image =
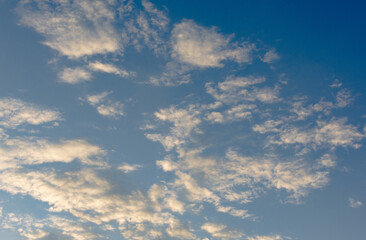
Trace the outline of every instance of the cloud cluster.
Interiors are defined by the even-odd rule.
[[[242,75],[231,69],[224,79],[213,79],[205,83],[200,96],[185,99],[182,103],[155,110],[144,129],[147,140],[160,143],[165,151],[156,163],[160,182],[153,182],[142,190],[122,191],[123,187],[112,182],[115,176],[132,177],[126,173],[148,169],[139,164],[120,162],[114,170],[108,165],[108,151],[82,138],[57,140],[35,137],[13,136],[12,131],[28,125],[56,124],[62,120],[60,112],[8,97],[0,100],[0,189],[12,195],[25,195],[48,205],[47,216],[43,219],[6,212],[1,221],[1,227],[14,230],[27,239],[67,238],[74,239],[101,239],[110,232],[119,233],[124,239],[209,239],[283,240],[282,235],[249,235],[214,221],[207,215],[201,223],[192,222],[190,218],[209,208],[230,217],[249,220],[256,217],[245,206],[269,191],[274,191],[283,203],[299,203],[315,189],[322,189],[328,184],[330,171],[337,166],[335,152],[337,148],[359,148],[366,133],[344,117],[334,116],[333,111],[349,107],[353,101],[352,93],[337,82],[330,86],[335,92],[333,100],[322,99],[314,103],[308,103],[308,98],[282,95],[283,75],[274,83],[264,75]],[[155,58],[163,61],[162,73],[148,77],[149,84],[171,86],[189,83],[193,72],[223,69],[229,64],[239,67],[253,62],[258,45],[248,42],[237,42],[232,35],[225,35],[214,27],[201,26],[194,21],[186,19],[171,25],[166,12],[147,0],[142,0],[140,5],[134,1],[98,0],[65,0],[61,1],[21,0],[17,8],[21,24],[32,28],[45,37],[43,44],[54,50],[70,64],[57,75],[61,82],[73,84],[91,81],[95,73],[112,74],[124,78],[137,75],[121,67],[120,60],[127,48],[140,52],[145,48],[153,53]],[[106,91],[96,94],[87,94],[79,100],[95,108],[100,115],[117,119],[125,115],[124,103],[111,99],[112,92]],[[259,60],[270,65],[280,59],[280,54],[270,47]],[[349,197],[349,203],[352,208],[361,207],[361,202]],[[71,163],[77,165],[77,169],[70,170]],[[112,173],[110,179],[102,176],[106,174]],[[230,135],[227,141],[225,134]]]

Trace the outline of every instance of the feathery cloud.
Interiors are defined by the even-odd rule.
[[[24,124],[37,125],[44,124],[50,122],[54,122],[62,120],[59,112],[52,110],[46,109],[36,105],[24,102],[22,100],[10,98],[2,98],[0,101],[0,126],[8,128],[15,128],[19,126]]]
[[[115,6],[115,1],[111,0],[105,1],[96,0],[90,1],[54,1],[46,2],[37,0],[31,1],[23,1],[20,2],[17,10],[21,18],[20,23],[33,29],[43,35],[45,38],[44,44],[57,51],[62,55],[72,58],[78,58],[90,55],[121,51],[122,47],[119,41],[117,33],[113,25],[115,14],[113,9]]]
[[[230,36],[221,35],[215,28],[208,28],[197,25],[193,20],[185,20],[180,23],[175,25],[172,31],[172,57],[183,63],[184,63],[199,67],[222,67],[224,66],[222,62],[226,60],[231,60],[240,63],[249,63],[252,58],[251,53],[254,48],[254,45],[233,43]]]
[[[361,201],[355,200],[355,199],[350,197],[349,200],[350,207],[355,208],[361,207],[363,204]]]
[[[66,68],[61,72],[58,75],[59,78],[61,82],[72,84],[76,84],[88,81],[90,81],[92,77],[92,74],[88,70],[81,67],[78,67],[74,68]]]
[[[80,100],[85,101],[91,105],[91,106],[95,107],[98,113],[104,116],[118,118],[116,117],[123,116],[124,114],[124,106],[121,102],[117,101],[113,101],[110,99],[106,97],[112,93],[110,92],[102,92],[102,93],[94,95],[87,95],[85,99],[84,98],[80,98]]]

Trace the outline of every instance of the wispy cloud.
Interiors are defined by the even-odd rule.
[[[24,124],[37,125],[44,124],[50,122],[54,122],[62,120],[61,115],[58,111],[51,110],[34,104],[28,103],[18,99],[8,98],[2,98],[0,101],[0,126],[8,128],[15,128],[20,125]]]
[[[226,225],[213,223],[208,222],[201,226],[201,229],[209,233],[212,237],[221,239],[225,240],[226,239],[238,239],[243,237],[244,235],[244,233],[238,231],[228,230]]]
[[[220,82],[215,86],[212,82],[206,83],[206,91],[211,95],[218,101],[229,104],[246,101],[247,102],[253,102],[257,101],[267,103],[271,103],[275,102],[279,100],[279,91],[277,87],[272,88],[268,87],[256,87],[254,86],[263,83],[266,79],[263,77],[256,77],[252,76],[244,77],[228,76],[224,81]]]
[[[15,138],[17,139],[7,138],[0,145],[0,151],[1,155],[0,160],[0,169],[5,169],[18,168],[25,165],[36,165],[46,163],[61,162],[68,163],[78,159],[84,164],[88,165],[103,166],[106,164],[99,158],[105,154],[104,150],[97,146],[80,139],[69,140],[58,142],[51,142],[41,139]]]
[[[131,165],[127,163],[125,163],[117,167],[117,169],[123,171],[125,173],[127,173],[138,170],[138,169],[142,168],[142,165],[135,164]]]
[[[90,81],[92,77],[92,74],[87,69],[80,67],[76,67],[78,68],[66,68],[61,72],[58,75],[59,78],[61,82],[72,84],[76,84],[88,81]]]
[[[275,144],[298,144],[309,145],[314,144],[317,146],[340,146],[345,147],[350,146],[356,148],[360,147],[358,142],[365,138],[365,133],[359,131],[356,126],[350,124],[346,124],[347,120],[346,118],[336,119],[334,118],[328,121],[317,121],[317,125],[310,129],[302,130],[301,128],[291,127],[282,130],[279,134],[278,139],[271,141]]]
[[[350,197],[349,199],[349,203],[350,207],[355,208],[361,207],[363,204],[361,201],[357,200],[354,200],[356,199]]]
[[[248,237],[248,240],[283,240],[284,238],[278,235],[267,236],[261,235],[256,235],[258,236]],[[287,238],[285,239],[289,239],[291,238]]]
[[[73,220],[52,215],[50,215],[46,218],[42,219],[37,219],[29,215],[23,215],[12,213],[7,213],[7,215],[2,219],[1,224],[3,228],[7,228],[15,230],[21,234],[24,237],[31,240],[59,237],[84,240],[93,239],[98,239],[100,235],[99,236],[91,231],[85,226]]]
[[[93,71],[101,72],[110,73],[114,74],[119,75],[122,77],[127,77],[131,75],[134,75],[134,73],[128,72],[125,70],[120,69],[115,66],[112,64],[100,63],[102,62],[97,61],[95,62],[89,63],[89,68]]]
[[[165,32],[168,30],[169,23],[169,19],[166,13],[156,8],[154,4],[146,0],[142,0],[142,10],[137,9],[137,8],[133,1],[129,1],[123,6],[119,9],[119,13],[120,17],[124,20],[124,27],[122,30],[122,41],[127,45],[133,45],[139,52],[142,48],[147,47],[153,50],[157,54],[165,54],[167,50],[164,37]]]
[[[273,49],[270,50],[265,53],[265,54],[261,59],[263,62],[268,63],[272,63],[280,59],[280,57],[277,52]]]
[[[49,213],[53,213],[66,212],[71,214],[82,222],[90,222],[102,226],[112,221],[116,222],[121,233],[124,237],[133,238],[140,236],[160,237],[165,236],[175,237],[180,239],[195,238],[191,230],[177,219],[167,210],[171,209],[175,211],[181,212],[179,206],[180,202],[176,200],[174,195],[160,191],[153,190],[154,185],[146,198],[139,190],[128,195],[119,195],[111,193],[112,187],[110,183],[101,177],[94,171],[90,169],[84,169],[79,171],[60,173],[51,170],[47,171],[11,170],[0,172],[0,189],[8,192],[12,194],[21,194],[28,195],[36,199],[49,204]],[[71,236],[75,239],[93,239],[95,235],[87,232],[77,224],[72,228],[73,223],[70,220],[60,221],[51,218],[52,222],[47,224],[53,227],[62,230],[63,234]],[[78,238],[78,234],[86,237],[84,238]],[[36,230],[36,232],[46,233],[41,230]],[[162,197],[165,201],[159,201]]]
[[[94,95],[87,95],[85,99],[84,98],[80,98],[80,100],[85,101],[91,105],[91,106],[95,107],[98,113],[104,116],[117,118],[124,115],[124,106],[121,102],[115,101],[113,101],[107,97],[112,93],[110,92],[102,92],[102,93]]]
[[[155,85],[171,86],[175,86],[191,82],[191,72],[198,69],[213,68],[222,68],[226,62],[231,61],[238,63],[251,63],[253,56],[252,52],[255,50],[255,45],[246,42],[240,43],[232,41],[233,36],[227,36],[221,33],[214,27],[210,28],[199,25],[192,20],[183,20],[181,23],[175,24],[171,33],[169,46],[171,59],[167,62],[163,73],[160,75],[150,77],[149,82]]]
[[[73,1],[47,2],[35,0],[36,1],[21,1],[17,9],[21,18],[20,23],[33,29],[45,36],[44,44],[57,51],[62,55],[72,58],[78,58],[83,56],[121,51],[122,47],[120,44],[118,35],[114,28],[113,23],[115,17],[115,13],[113,9],[115,6],[113,0],[105,1],[94,0],[92,1]]]
[[[240,63],[246,63],[250,62],[252,58],[251,53],[255,46],[248,44],[239,44],[231,41],[231,37],[220,34],[215,28],[208,28],[197,25],[193,20],[185,20],[180,23],[175,25],[172,31],[172,57],[183,63],[185,63],[199,67],[223,67],[223,61],[230,60]]]

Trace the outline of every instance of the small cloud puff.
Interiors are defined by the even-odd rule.
[[[355,208],[361,207],[363,204],[362,202],[354,199],[350,197],[349,200],[350,207]]]
[[[216,238],[225,239],[238,239],[243,237],[244,235],[243,233],[238,231],[228,230],[226,225],[221,224],[211,223],[207,222],[209,223],[202,224],[201,229],[209,233],[212,237]]]
[[[117,169],[123,171],[125,173],[127,173],[138,170],[138,169],[142,168],[142,165],[135,164],[131,165],[127,163],[124,163],[117,168]]]
[[[88,81],[90,81],[92,76],[90,72],[87,70],[81,67],[76,67],[78,68],[66,68],[61,72],[58,75],[59,78],[61,82],[72,84],[76,84]]]
[[[106,97],[112,93],[110,92],[102,92],[102,93],[94,95],[87,95],[85,99],[81,98],[80,99],[80,100],[85,101],[91,105],[91,106],[95,107],[98,113],[104,116],[110,117],[114,117],[123,116],[124,114],[124,109],[123,111],[124,105],[120,102],[116,101],[112,101]]]
[[[134,73],[127,72],[126,70],[122,70],[111,64],[102,63],[98,61],[91,63],[89,63],[89,68],[94,71],[108,73],[114,74],[118,75],[122,77],[127,77],[131,75],[134,75]]]
[[[270,49],[272,50],[267,51],[263,57],[262,56],[261,60],[266,63],[271,63],[275,62],[275,61],[280,59],[280,57],[276,52],[274,49]]]
[[[193,20],[185,20],[180,23],[175,25],[172,34],[172,57],[183,63],[185,63],[202,68],[209,67],[224,67],[222,61],[231,60],[240,63],[249,63],[252,58],[251,53],[254,48],[254,45],[243,44],[239,45],[230,41],[232,37],[223,35],[217,32],[215,28],[208,28],[197,25]]]

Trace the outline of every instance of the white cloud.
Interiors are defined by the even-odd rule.
[[[171,86],[176,86],[188,83],[191,81],[191,71],[204,68],[223,67],[226,61],[233,61],[239,63],[250,63],[252,59],[252,53],[255,49],[255,45],[247,43],[239,43],[231,41],[234,35],[226,36],[218,32],[216,28],[208,28],[200,26],[191,20],[183,20],[181,23],[175,24],[171,33],[170,44],[170,54],[172,59],[168,61],[162,74],[150,77],[149,83],[156,85]]]
[[[185,143],[186,138],[187,138],[194,132],[199,133],[200,131],[198,125],[202,122],[198,116],[200,112],[193,107],[195,106],[191,106],[187,109],[180,109],[173,107],[162,109],[154,114],[157,120],[164,121],[168,122],[173,124],[168,134],[164,136],[160,134],[144,134],[148,139],[161,142],[164,147],[168,151],[174,148],[174,147],[178,147]]]
[[[76,84],[88,81],[90,81],[92,76],[90,72],[87,70],[83,68],[79,67],[75,68],[66,68],[61,72],[58,75],[59,79],[63,82],[71,84]]]
[[[349,198],[349,201],[350,207],[355,208],[361,207],[363,204],[361,201],[356,200],[352,198]]]
[[[280,57],[274,49],[270,49],[272,50],[267,51],[261,60],[266,63],[272,63],[280,59]]]
[[[218,212],[222,212],[227,213],[235,217],[240,217],[238,218],[245,219],[251,217],[253,216],[247,212],[249,211],[242,209],[237,209],[233,207],[229,206],[228,207],[222,206],[217,206],[216,208]],[[240,198],[241,201],[242,199],[241,203],[247,202],[251,202],[250,201],[246,201],[246,199],[244,199]],[[248,197],[249,196],[245,196],[244,198]],[[225,198],[228,199],[230,198]],[[237,200],[239,200],[238,198]]]
[[[322,99],[318,102],[314,104],[305,105],[304,103],[306,98],[294,99],[295,101],[290,102],[292,106],[291,111],[293,112],[297,115],[297,119],[294,120],[304,120],[308,117],[316,113],[321,113],[326,115],[330,115],[332,109],[340,108],[344,108],[349,106],[352,103],[353,99],[350,91],[346,89],[342,89],[337,93],[335,98],[335,102],[326,101]]]
[[[10,98],[2,98],[0,101],[0,126],[3,126],[7,128],[15,128],[20,125],[25,124],[38,125],[50,122],[61,121],[61,115],[59,112],[43,108],[39,106],[21,101],[21,100]]]
[[[119,9],[120,16],[124,22],[124,27],[122,30],[122,41],[126,44],[134,46],[137,50],[141,50],[142,48],[146,46],[153,50],[157,54],[164,54],[166,51],[166,46],[165,41],[163,38],[165,33],[168,29],[169,23],[169,19],[166,13],[156,8],[152,2],[146,0],[142,0],[142,4],[143,10],[137,10],[135,4],[131,1],[129,1],[123,6]]]
[[[62,141],[58,143],[54,143],[40,139],[36,140],[32,139],[20,138],[14,139],[8,138],[0,144],[0,169],[18,168],[22,165],[34,165],[46,163],[59,162],[69,163],[78,158],[83,164],[100,166],[104,166],[106,164],[99,158],[105,154],[104,150],[97,146],[89,143],[84,140],[77,139],[73,140]]]
[[[311,129],[306,130],[302,130],[298,128],[293,127],[291,128],[283,129],[279,136],[280,137],[278,141],[273,141],[273,143],[278,144],[304,144],[302,145],[314,144],[320,146],[324,145],[339,146],[345,147],[350,146],[356,148],[360,147],[360,144],[358,142],[365,138],[365,134],[359,131],[358,131],[357,127],[350,124],[346,124],[347,119],[343,118],[339,119],[334,118],[328,121],[317,121],[317,126]]]
[[[171,223],[169,228],[166,229],[167,232],[170,237],[182,239],[196,239],[196,238],[192,232],[183,225],[180,221],[176,220]]]
[[[91,63],[89,63],[89,68],[94,71],[104,72],[106,73],[110,73],[122,76],[123,77],[127,77],[131,75],[133,75],[133,73],[128,72],[125,70],[120,69],[115,66],[111,64],[102,63],[98,61]]]
[[[22,215],[11,213],[9,213],[2,219],[1,224],[3,228],[9,228],[15,230],[22,236],[29,240],[33,240],[48,238],[53,239],[55,236],[69,239],[82,240],[97,239],[100,237],[90,231],[90,229],[86,229],[82,224],[72,220],[60,217],[54,215],[50,215],[43,219],[37,219],[29,215]]]
[[[215,87],[212,82],[206,83],[206,91],[216,100],[227,104],[231,104],[244,101],[251,102],[257,101],[267,103],[279,102],[279,90],[277,87],[273,88],[265,87],[259,88],[253,86],[262,83],[265,81],[265,77],[253,77],[255,76],[242,77],[228,76],[224,81],[220,82]]]
[[[114,13],[115,4],[114,0],[101,1],[97,0],[89,1],[56,1],[46,2],[37,0],[31,1],[22,0],[17,9],[21,17],[20,21],[23,25],[31,27],[45,37],[44,44],[57,51],[62,55],[72,58],[77,58],[88,55],[101,54],[120,51],[121,47],[116,31],[113,26],[115,11]]]
[[[233,107],[229,109],[222,113],[220,112],[209,112],[207,115],[207,120],[211,122],[223,123],[228,122],[235,121],[239,121],[244,119],[248,119],[252,117],[251,109],[255,108],[255,105],[251,104],[241,104]]]
[[[225,36],[217,32],[215,28],[207,28],[197,25],[193,20],[185,20],[180,23],[175,25],[172,31],[172,57],[183,63],[184,63],[199,67],[222,67],[225,60],[231,60],[240,63],[247,63],[252,60],[251,53],[255,45],[243,44],[239,47],[237,43],[231,43],[231,36]]]
[[[201,226],[201,229],[209,233],[212,237],[217,238],[224,239],[222,240],[229,239],[241,239],[244,235],[244,233],[238,231],[228,230],[226,225],[213,223],[207,222]]]
[[[282,237],[278,235],[269,236],[257,235],[258,236],[248,237],[248,240],[283,240],[283,237]]]
[[[319,168],[320,167],[325,167],[330,168],[335,166],[336,165],[336,161],[332,159],[331,155],[329,154],[324,154],[318,161]]]
[[[205,201],[210,202],[216,204],[219,202],[220,198],[207,188],[201,187],[198,185],[197,181],[188,174],[178,171],[176,172],[177,178],[174,183],[175,188],[176,187],[183,187],[183,188],[186,193],[189,200],[195,202],[200,202]]]
[[[124,226],[120,226],[119,228],[121,235],[125,238],[123,239],[143,240],[157,239],[161,239],[164,235],[163,229],[160,229],[156,226],[152,226],[149,224],[145,224],[141,223],[141,224],[132,225]]]
[[[336,96],[336,103],[337,107],[346,107],[350,105],[352,103],[353,99],[350,91],[346,89],[343,89],[339,91]]]
[[[117,167],[117,169],[123,171],[125,173],[127,173],[138,170],[138,169],[142,168],[142,165],[135,164],[131,165],[127,163],[125,163]]]
[[[173,219],[172,215],[167,212],[158,212],[149,210],[150,202],[139,192],[135,192],[130,195],[123,196],[111,194],[111,185],[105,180],[101,178],[93,171],[89,169],[85,169],[77,172],[67,172],[63,174],[59,174],[54,171],[45,171],[41,172],[33,171],[17,171],[13,170],[0,172],[0,189],[8,192],[12,194],[18,194],[29,195],[35,199],[50,204],[49,212],[66,212],[70,213],[82,221],[89,221],[99,225],[114,220],[120,225],[129,224],[137,224],[146,222],[158,225],[170,224]]]
[[[300,161],[280,162],[269,159],[261,159],[242,156],[238,155],[235,151],[229,150],[226,157],[227,159],[221,166],[207,171],[207,174],[214,187],[219,190],[222,194],[226,194],[232,191],[232,187],[236,185],[251,186],[254,192],[256,189],[255,184],[261,183],[268,188],[282,189],[290,193],[292,198],[297,201],[308,193],[309,190],[313,189],[322,188],[328,181],[328,171],[321,170],[317,170]],[[244,197],[249,198],[253,197],[250,192],[243,195]]]
[[[189,73],[193,68],[189,66],[172,61],[173,62],[168,62],[165,67],[165,71],[159,76],[153,76],[149,78],[149,83],[150,83],[157,86],[178,86],[180,85],[189,83],[191,80],[191,74]]]
[[[332,88],[337,88],[342,86],[343,84],[337,79],[329,86]]]
[[[268,120],[261,124],[257,124],[252,127],[253,131],[258,132],[262,134],[269,132],[280,132],[281,130],[277,128],[275,128],[284,122],[280,121]]]
[[[115,117],[123,116],[124,114],[124,106],[121,102],[117,101],[113,101],[106,97],[112,93],[110,92],[102,92],[102,93],[94,95],[87,95],[85,99],[80,99],[88,102],[91,106],[95,107],[98,113],[104,116],[111,117]]]

